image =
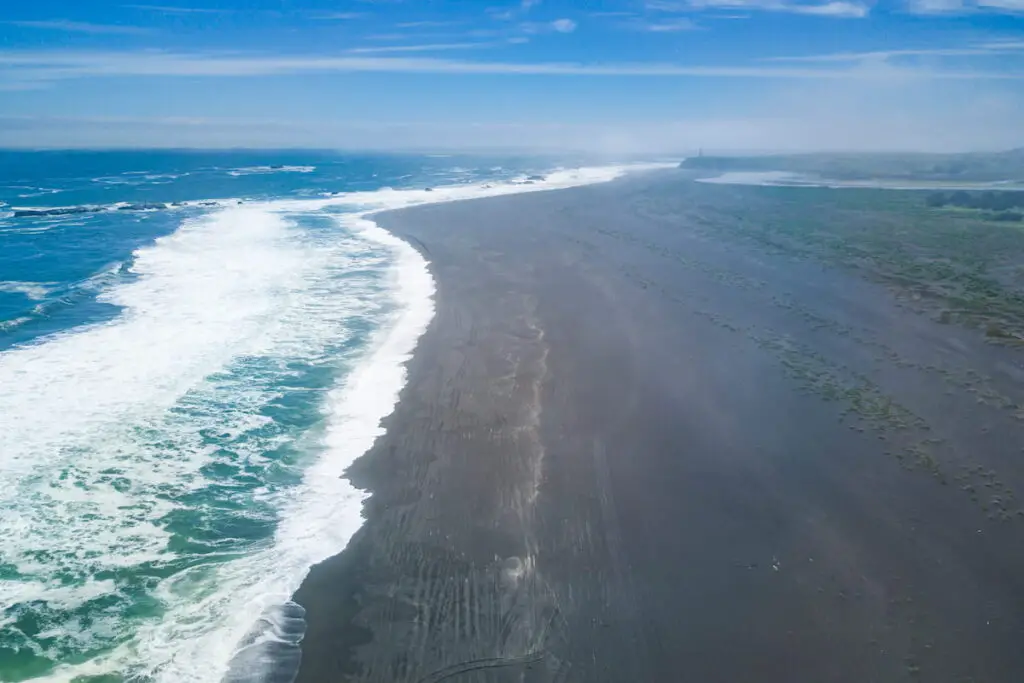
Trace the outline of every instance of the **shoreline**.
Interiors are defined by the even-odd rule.
[[[875,344],[997,372],[999,354],[960,334],[961,358],[943,352],[950,328],[905,319],[884,289],[841,272],[710,239],[691,230],[677,176],[661,174],[563,190],[422,206],[372,215],[377,224],[427,254],[437,286],[436,312],[407,366],[408,378],[382,436],[347,472],[354,487],[372,492],[364,505],[364,522],[343,552],[313,568],[293,598],[309,613],[298,681],[441,681],[474,670],[479,680],[541,682],[651,680],[790,681],[796,669],[812,680],[903,680],[920,670],[931,680],[960,682],[965,674],[1000,678],[1024,665],[1014,644],[1020,619],[1008,606],[1024,596],[1020,581],[1002,578],[1024,558],[1013,528],[993,524],[961,494],[888,454],[907,432],[853,416],[814,393],[863,361],[881,391],[915,410],[924,424],[955,443],[978,418],[993,424],[993,437],[1015,433],[1012,421],[975,404],[972,394],[947,399],[964,418],[942,424],[933,379],[894,362],[880,367],[832,330],[857,323]],[[780,291],[833,322],[833,328],[816,326],[771,302]]]
[[[373,449],[373,444],[387,433],[386,424],[399,404],[416,357],[420,341],[433,324],[437,290],[431,270],[430,254],[423,243],[410,235],[395,235],[376,222],[378,217],[412,208],[441,205],[556,191],[620,181],[626,177],[654,173],[668,166],[654,164],[592,167],[553,172],[545,179],[536,179],[523,183],[465,187],[455,186],[438,188],[422,198],[419,191],[399,190],[398,195],[409,195],[408,199],[395,201],[401,208],[380,208],[345,216],[341,221],[374,241],[391,247],[405,263],[396,267],[398,288],[409,290],[403,297],[405,311],[398,320],[398,326],[412,327],[402,334],[393,328],[380,346],[387,347],[396,334],[402,340],[411,340],[409,348],[403,344],[390,351],[380,347],[374,354],[385,352],[396,359],[390,366],[394,371],[395,398],[384,400],[392,407],[378,406],[374,412],[385,417],[372,421],[379,426],[356,435],[356,441],[371,438],[367,446],[353,448],[349,425],[353,412],[368,412],[359,405],[343,411],[345,419],[328,427],[325,439],[328,448],[361,453],[340,472],[335,460],[323,461],[309,472],[314,478],[341,479],[351,491],[344,494],[346,498],[356,497],[361,500],[364,516],[373,492],[368,488],[354,484],[346,474]],[[335,561],[356,538],[366,519],[360,519],[345,524],[350,530],[346,547],[321,562]],[[350,402],[349,396],[354,394],[348,382],[332,393],[332,403]],[[355,377],[355,384],[366,384],[368,378]],[[402,281],[411,272],[416,283]],[[332,491],[338,487],[325,486],[324,492]],[[286,670],[290,662],[282,660],[281,665]],[[334,199],[317,203],[326,204],[339,200]],[[409,314],[415,319],[407,325]],[[368,420],[357,420],[361,426]],[[379,389],[363,393],[379,393]]]

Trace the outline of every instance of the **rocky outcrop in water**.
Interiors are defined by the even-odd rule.
[[[118,207],[118,211],[134,211],[157,210],[167,209],[169,205],[162,203],[137,203],[135,204],[129,204]]]
[[[142,202],[117,205],[85,205],[65,207],[31,208],[13,208],[10,211],[13,218],[33,217],[46,217],[97,213],[113,211],[155,211],[192,206],[209,207],[221,206],[222,202],[214,200],[204,200],[196,202],[174,202],[170,203],[156,202]],[[236,200],[236,204],[243,204],[243,200]]]
[[[105,211],[106,207],[88,206],[77,206],[75,207],[63,207],[32,209],[14,209],[13,214],[14,218],[23,217],[55,216],[88,213],[95,213]]]

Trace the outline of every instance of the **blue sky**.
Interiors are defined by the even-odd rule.
[[[580,149],[610,152],[671,152],[692,149],[996,149],[1024,144],[1024,0],[614,0],[587,2],[564,0],[349,0],[158,0],[121,3],[108,0],[40,0],[6,4],[0,23],[0,146],[291,146],[397,148],[479,148]]]

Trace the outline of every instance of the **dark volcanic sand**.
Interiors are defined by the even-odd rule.
[[[1010,489],[1023,482],[1020,421],[1012,409],[985,399],[993,393],[1023,404],[1017,355],[985,344],[978,333],[940,325],[898,306],[885,289],[842,272],[697,231],[692,207],[703,189],[670,172],[577,189],[429,206],[380,215],[380,224],[421,247],[438,282],[438,313],[410,365],[410,381],[382,439],[350,471],[356,485],[372,490],[365,525],[344,553],[315,568],[295,598],[309,611],[299,682],[586,682],[678,681],[746,683],[925,681],[986,683],[1024,681],[1024,517]]]

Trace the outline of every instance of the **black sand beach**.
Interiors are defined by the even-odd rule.
[[[1013,490],[1024,486],[1022,351],[992,345],[975,330],[940,323],[856,271],[717,231],[738,193],[749,192],[750,202],[790,201],[757,189],[699,186],[672,171],[582,188],[421,207],[380,215],[378,222],[422,249],[438,282],[437,314],[410,364],[410,379],[384,436],[350,471],[353,482],[371,491],[366,523],[344,553],[314,568],[295,598],[308,612],[299,683],[578,682],[686,681],[744,683],[922,681],[991,683],[1024,680],[1024,516]]]

